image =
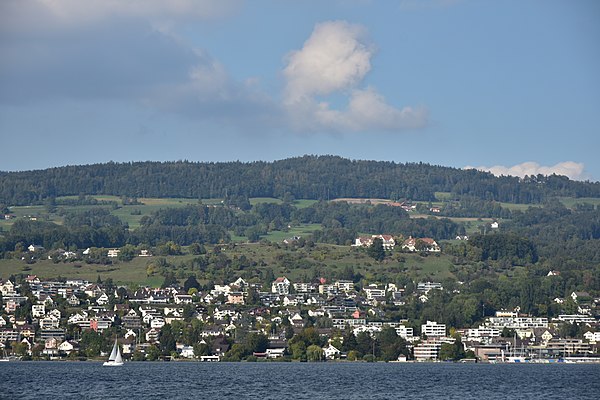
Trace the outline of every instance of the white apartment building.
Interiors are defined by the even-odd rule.
[[[428,321],[421,326],[421,334],[427,337],[442,337],[446,335],[446,324],[439,324],[434,321]]]

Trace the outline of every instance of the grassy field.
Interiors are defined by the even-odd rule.
[[[438,202],[439,201],[447,201],[452,199],[453,198],[452,193],[448,192],[435,192],[434,195]]]
[[[275,198],[263,197],[259,197],[261,198],[253,198],[249,199],[251,205],[253,206],[257,204],[266,203],[282,204],[283,202],[282,200]]]
[[[369,283],[393,279],[400,274],[407,275],[416,280],[430,279],[437,280],[452,276],[451,269],[452,265],[450,257],[442,255],[431,255],[425,258],[415,254],[394,253],[383,262],[378,262],[367,256],[364,251],[346,246],[318,245],[311,249],[303,248],[299,249],[291,248],[278,244],[252,243],[254,244],[236,244],[225,247],[221,252],[231,259],[243,256],[258,263],[252,270],[259,272],[271,267],[276,276],[286,275],[290,280],[311,279],[316,272],[319,276],[331,276],[347,267],[352,267],[355,273],[361,273]],[[110,277],[115,283],[126,284],[159,286],[164,279],[161,275],[148,276],[146,268],[149,263],[156,262],[157,257],[138,257],[129,262],[115,261],[113,265],[104,266],[82,262],[54,263],[50,260],[42,260],[32,264],[27,264],[21,260],[0,260],[0,277],[6,279],[13,274],[33,274],[44,279],[51,279],[59,277],[78,278],[94,281],[99,277],[103,280]],[[194,273],[203,281],[202,273],[187,269],[186,263],[196,256],[186,255],[164,257],[173,266],[173,270],[186,276]],[[233,275],[239,276],[249,271],[232,271]]]
[[[93,264],[86,264],[85,262],[61,263],[54,264],[51,260],[45,260],[39,261],[34,264],[27,264],[23,261],[19,260],[0,260],[0,276],[6,280],[11,274],[19,274],[19,273],[36,275],[41,278],[50,279],[59,277],[74,278],[78,278],[96,282],[98,275],[103,280],[110,277],[116,282],[126,284],[136,284],[158,286],[162,283],[163,278],[159,276],[148,277],[146,274],[146,264],[151,261],[151,258],[137,258],[130,262],[115,262],[115,264],[106,266]]]
[[[322,229],[320,224],[303,224],[291,228],[287,231],[276,231],[268,232],[270,233],[264,237],[271,242],[280,242],[287,238],[290,238],[296,236],[306,236],[312,234],[316,230]]]
[[[587,203],[595,206],[598,207],[600,206],[600,198],[576,198],[562,197],[558,199],[566,206],[566,207],[571,208],[575,206],[577,204]]]

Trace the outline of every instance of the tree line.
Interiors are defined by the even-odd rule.
[[[203,198],[222,198],[231,196],[318,199],[327,200],[344,197],[402,199],[425,201],[435,201],[435,192],[449,192],[455,197],[469,196],[484,200],[518,203],[540,203],[552,196],[587,197],[600,197],[600,182],[585,182],[573,181],[563,176],[532,176],[521,179],[514,177],[496,177],[489,173],[420,163],[401,163],[377,161],[350,160],[335,156],[305,156],[270,162],[191,162],[187,161],[169,162],[152,162],[110,163],[79,166],[68,166],[34,171],[12,172],[0,172],[0,203],[11,205],[23,205],[42,204],[46,199],[64,196],[108,195],[125,196],[132,198],[153,197]]]

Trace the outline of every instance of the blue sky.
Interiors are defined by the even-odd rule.
[[[0,9],[0,170],[23,170],[111,161],[161,160],[226,161],[274,160],[307,154],[333,154],[354,159],[390,160],[400,162],[423,162],[458,167],[476,167],[502,174],[562,173],[576,179],[600,180],[600,1],[521,0],[517,1],[424,0],[385,1],[197,0],[162,1],[158,0],[3,0]]]

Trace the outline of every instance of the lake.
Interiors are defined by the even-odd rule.
[[[107,368],[96,362],[11,362],[0,364],[0,399],[37,399],[50,398],[73,399],[103,399],[112,398],[145,399],[168,398],[241,399],[436,399],[530,399],[534,398],[555,399],[591,399],[600,397],[600,364],[490,364],[412,363],[239,363],[157,362],[130,362],[119,368]]]

